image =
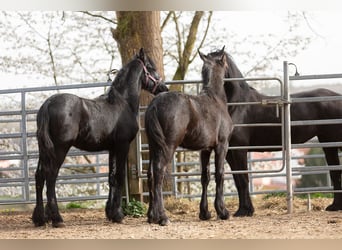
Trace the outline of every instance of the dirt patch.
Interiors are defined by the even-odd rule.
[[[317,239],[342,239],[342,212],[327,212],[323,209],[331,203],[331,199],[312,199],[312,210],[308,212],[306,199],[294,199],[294,210],[293,214],[287,214],[285,198],[277,198],[265,199],[254,199],[256,211],[254,217],[236,218],[232,216],[229,220],[224,221],[213,218],[208,221],[199,221],[198,216],[198,202],[191,202],[187,200],[178,200],[168,199],[165,203],[172,224],[165,227],[147,223],[146,217],[140,218],[125,217],[123,223],[119,224],[109,222],[105,218],[104,209],[79,209],[63,210],[62,215],[67,226],[63,228],[52,228],[50,224],[43,228],[35,228],[31,221],[31,211],[22,212],[8,211],[0,211],[0,239],[80,239],[84,238],[91,239],[206,239],[210,238],[217,239]],[[228,199],[227,206],[232,215],[237,208],[237,199]],[[216,215],[212,205],[210,208],[212,215]]]

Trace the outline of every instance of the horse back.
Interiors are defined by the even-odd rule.
[[[138,125],[135,116],[125,101],[118,98],[115,102],[111,104],[104,98],[89,99],[81,98],[72,94],[58,94],[48,98],[43,105],[48,112],[45,116],[48,115],[49,121],[49,131],[52,141],[56,144],[63,145],[67,147],[74,146],[80,149],[91,151],[107,150],[114,146],[114,142],[119,143],[126,140],[133,140],[138,130]],[[38,125],[39,127],[39,118]]]
[[[301,120],[322,119],[335,119],[342,118],[342,100],[336,101],[326,101],[324,100],[319,102],[306,102],[294,103],[291,107],[291,112],[292,120]],[[319,88],[321,89],[317,89],[309,91],[301,92],[291,95],[292,98],[319,97],[341,96],[341,95],[333,91],[323,88]]]
[[[86,99],[82,99],[81,116],[79,127],[79,132],[77,140],[78,143],[84,141],[87,143],[82,143],[82,147],[89,147],[85,150],[91,151],[106,150],[125,142],[131,142],[135,137],[138,130],[138,125],[136,117],[126,102],[120,99],[110,104],[105,98],[101,99],[97,99],[92,100]]]
[[[342,101],[323,101],[321,102],[295,102],[291,104],[291,121],[312,120],[337,119],[342,119]],[[244,127],[234,128],[233,135],[231,142],[232,145],[250,145],[254,146],[271,145],[281,145],[281,126],[273,126],[271,127]],[[321,140],[330,141],[342,140],[342,133],[341,124],[333,124],[329,125],[316,125],[294,126],[291,127],[291,135],[293,143],[303,143],[315,136],[319,136]],[[280,123],[280,117],[277,117],[276,106],[271,106],[251,105],[253,106],[238,107],[232,116],[236,123]],[[339,94],[327,89],[323,88],[292,94],[290,98],[322,97],[327,96],[342,96]],[[268,96],[260,96],[259,99],[266,98]]]

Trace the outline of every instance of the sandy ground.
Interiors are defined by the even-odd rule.
[[[308,211],[306,199],[294,199],[294,210],[293,214],[287,214],[285,198],[273,198],[266,200],[254,200],[256,211],[253,217],[238,218],[232,217],[228,220],[224,221],[213,218],[208,221],[199,221],[198,216],[198,203],[182,200],[165,202],[171,222],[167,227],[147,223],[146,217],[139,218],[125,217],[124,222],[120,224],[108,222],[105,218],[104,209],[72,209],[60,211],[67,226],[63,228],[52,228],[50,224],[42,228],[35,228],[31,221],[31,211],[20,212],[4,210],[0,212],[0,239],[7,239],[342,239],[342,211],[336,212],[327,212],[323,209],[330,203],[332,199],[312,199],[312,210]],[[237,208],[237,201],[227,201],[227,207],[232,214]],[[212,215],[216,213],[211,206]]]

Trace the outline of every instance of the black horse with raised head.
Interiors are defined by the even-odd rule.
[[[149,200],[148,219],[149,223],[158,223],[165,226],[169,222],[164,210],[162,192],[162,184],[167,164],[170,162],[175,151],[178,146],[193,150],[202,150],[200,155],[202,171],[202,196],[200,206],[200,213],[199,217],[204,220],[209,219],[211,216],[208,210],[207,195],[207,187],[209,183],[210,175],[209,162],[210,154],[214,149],[215,155],[215,173],[216,189],[215,208],[219,218],[226,220],[229,216],[228,210],[224,207],[223,196],[224,162],[228,147],[228,141],[230,132],[233,128],[232,122],[227,110],[226,103],[227,102],[223,87],[223,79],[225,71],[226,58],[223,48],[220,52],[221,56],[217,59],[213,60],[199,52],[200,56],[204,62],[202,70],[202,77],[204,82],[202,92],[197,96],[189,95],[177,92],[170,92],[161,94],[154,98],[148,107],[145,114],[145,125],[149,146],[150,159],[148,173]]]
[[[108,219],[114,222],[121,222],[124,216],[121,209],[122,190],[125,177],[125,166],[131,141],[135,138],[138,128],[137,120],[141,88],[149,91],[154,94],[169,90],[160,79],[153,62],[141,48],[139,53],[118,72],[107,94],[92,100],[83,98],[70,94],[57,94],[47,99],[40,108],[37,115],[37,135],[39,150],[39,157],[38,166],[35,174],[36,188],[36,206],[33,212],[32,220],[36,226],[43,226],[47,221],[52,221],[52,226],[57,227],[65,226],[58,209],[55,188],[58,173],[67,153],[72,146],[87,151],[94,151],[109,150],[109,185],[110,189],[105,211]],[[44,212],[42,193],[45,181],[47,190],[47,204]]]
[[[280,127],[240,127],[236,126],[233,131],[230,142],[230,146],[248,146],[281,145],[281,131]],[[303,120],[342,119],[342,101],[325,101],[323,102],[293,103],[290,109],[292,121]],[[303,143],[316,136],[320,142],[342,142],[342,124],[333,124],[331,125],[317,125],[295,126],[291,126],[291,139],[292,143]],[[235,124],[250,123],[280,123],[280,118],[276,118],[276,113],[274,107],[257,105],[228,106],[229,112]],[[228,103],[237,102],[256,102],[266,99],[271,99],[272,97],[263,95],[253,88],[249,86],[245,80],[226,82],[224,88]],[[249,179],[247,174],[233,174],[234,179],[238,192],[240,204],[235,216],[253,216],[254,210],[248,188]],[[232,170],[247,170],[247,151],[276,151],[276,149],[270,149],[252,150],[242,149],[237,150],[229,150],[226,158]],[[341,95],[327,89],[320,88],[315,90],[302,92],[291,95],[291,98],[335,96],[341,96]],[[225,78],[243,78],[242,74],[234,62],[229,54],[226,55],[228,59],[225,74]],[[339,165],[338,147],[328,147],[323,148],[328,165]],[[342,210],[342,193],[334,193],[334,202],[325,209],[331,211]],[[341,190],[341,170],[335,170],[330,172],[334,190]],[[213,59],[222,57],[220,51],[216,51],[206,55]]]

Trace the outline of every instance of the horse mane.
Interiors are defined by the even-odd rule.
[[[119,70],[114,79],[108,92],[107,97],[109,103],[112,103],[114,99],[118,94],[118,93],[122,93],[124,89],[127,89],[127,75],[130,74],[131,65],[135,60],[140,59],[138,54],[137,54],[124,66]],[[149,56],[145,55],[144,62],[145,66],[151,67],[156,70],[156,66]]]
[[[138,56],[136,56],[132,59],[125,65],[119,70],[114,79],[112,82],[110,89],[108,91],[107,95],[107,99],[109,103],[113,103],[116,96],[120,93],[122,89],[127,88],[127,86],[124,86],[127,84],[126,80],[128,72],[129,74],[130,64],[138,58]]]
[[[232,93],[232,89],[236,89],[237,85],[242,91],[240,94],[244,93],[245,94],[249,91],[257,92],[258,93],[255,89],[248,84],[246,80],[238,80],[240,81],[235,81],[231,82],[227,81],[224,85],[224,87],[226,90],[227,95],[229,95]],[[245,77],[243,75],[237,66],[232,56],[227,52],[225,52],[225,53],[227,60],[228,66],[225,73],[225,78],[241,78]],[[211,53],[214,57],[219,55],[219,50]],[[243,99],[245,98],[240,97]]]

